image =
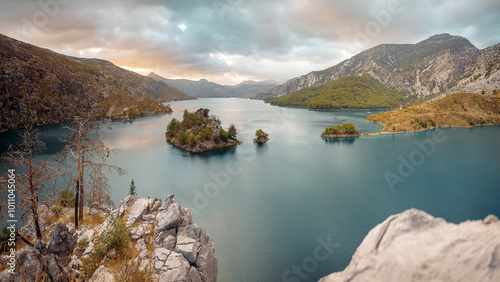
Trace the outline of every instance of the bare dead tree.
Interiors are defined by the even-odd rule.
[[[19,199],[17,206],[23,211],[21,219],[31,215],[33,218],[37,238],[42,238],[42,232],[40,228],[39,219],[38,208],[42,203],[49,202],[52,196],[48,193],[51,180],[55,182],[60,173],[51,165],[51,160],[43,161],[39,159],[38,155],[46,150],[45,143],[39,140],[40,133],[31,126],[27,126],[24,130],[18,132],[23,141],[16,145],[10,145],[7,152],[2,155],[2,159],[10,163],[15,167],[16,175],[16,192]]]
[[[90,118],[75,120],[71,125],[66,127],[72,134],[64,141],[68,143],[62,153],[64,162],[68,161],[76,166],[76,173],[70,179],[70,185],[75,184],[75,228],[78,229],[79,220],[83,220],[83,209],[85,198],[86,190],[90,190],[92,197],[99,195],[108,195],[109,191],[109,187],[107,183],[107,177],[104,171],[111,172],[116,170],[120,175],[126,173],[120,167],[106,163],[106,161],[112,151],[99,138],[99,134],[102,129],[109,128],[101,125],[96,121],[92,121]],[[84,175],[90,180],[84,182]],[[74,173],[69,170],[70,174]]]

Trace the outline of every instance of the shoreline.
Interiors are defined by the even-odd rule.
[[[189,153],[198,154],[200,154],[211,151],[221,148],[231,147],[240,145],[243,143],[239,141],[237,141],[233,143],[217,144],[214,148],[206,149],[200,151],[192,150],[197,148],[185,148],[183,147],[185,146],[187,147],[187,145],[186,145],[181,146],[172,142],[168,141],[166,142],[171,145],[172,145],[177,148]]]
[[[359,137],[362,135],[359,133],[325,133],[327,134],[323,133],[319,136],[322,138],[344,138],[355,137]]]
[[[499,124],[483,124],[481,125],[476,125],[467,127],[461,126],[448,126],[450,125],[442,126],[437,126],[424,129],[420,130],[410,131],[401,131],[397,132],[385,131],[381,131],[374,133],[363,133],[363,136],[372,137],[372,136],[387,135],[396,134],[413,133],[417,133],[426,131],[431,130],[443,128],[469,128],[488,126],[500,126]]]

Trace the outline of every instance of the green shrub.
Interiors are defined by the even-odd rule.
[[[133,180],[132,178],[131,183],[129,187],[129,195],[132,195],[137,196],[136,186],[134,182],[134,178]]]
[[[181,144],[185,145],[186,144],[187,144],[188,139],[189,135],[190,134],[186,131],[182,133],[181,140]]]
[[[86,238],[82,238],[84,239],[79,240],[76,245],[75,250],[78,254],[80,256],[82,255],[85,250],[89,245],[88,239]]]
[[[56,199],[57,204],[63,207],[72,207],[74,204],[75,199],[73,191],[72,191],[68,189],[65,189],[58,192],[57,201]]]
[[[54,205],[51,209],[52,213],[53,213],[58,216],[61,216],[62,212],[63,207],[62,209],[62,207],[58,205]]]
[[[237,131],[234,125],[232,124],[231,124],[228,131],[228,138],[231,139],[235,139],[236,141],[237,135]]]
[[[100,262],[110,250],[114,248],[119,256],[123,256],[129,242],[130,242],[129,229],[127,228],[123,218],[119,217],[117,218],[111,217],[111,222],[108,230],[101,234],[98,240],[97,244],[95,244],[93,248],[94,252],[92,256],[82,261],[85,274],[86,277],[91,277],[92,275],[99,266]]]
[[[270,135],[269,134],[265,132],[261,129],[259,129],[257,130],[255,136],[256,134],[257,139],[266,138]]]

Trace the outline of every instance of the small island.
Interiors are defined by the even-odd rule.
[[[239,145],[242,143],[236,138],[237,132],[234,125],[230,125],[229,129],[226,132],[221,126],[221,121],[214,115],[209,116],[209,109],[200,108],[196,112],[191,113],[186,110],[184,112],[182,121],[173,118],[167,126],[166,138],[169,143],[177,147],[192,153],[201,153],[219,148]]]
[[[270,135],[262,130],[263,129],[258,129],[256,132],[256,138],[253,139],[254,142],[258,144],[263,144],[270,140],[269,139],[268,137]]]
[[[347,123],[342,125],[339,124],[336,126],[325,128],[325,130],[321,135],[322,138],[331,138],[352,137],[357,137],[362,135],[358,132],[353,123]]]

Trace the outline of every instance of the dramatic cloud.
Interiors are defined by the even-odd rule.
[[[370,0],[348,1],[320,0],[309,1],[303,0],[254,1],[232,0],[109,0],[105,1],[91,0],[84,1],[68,0],[0,0],[0,32],[11,37],[72,56],[101,58],[144,74],[153,71],[165,77],[196,79],[204,78],[224,84],[234,84],[247,79],[261,80],[272,79],[283,81],[308,72],[329,67],[367,48],[384,43],[414,43],[439,33],[448,33],[466,37],[479,48],[484,48],[500,42],[500,2],[496,0],[479,0],[474,2],[463,0],[433,1],[391,0]]]

